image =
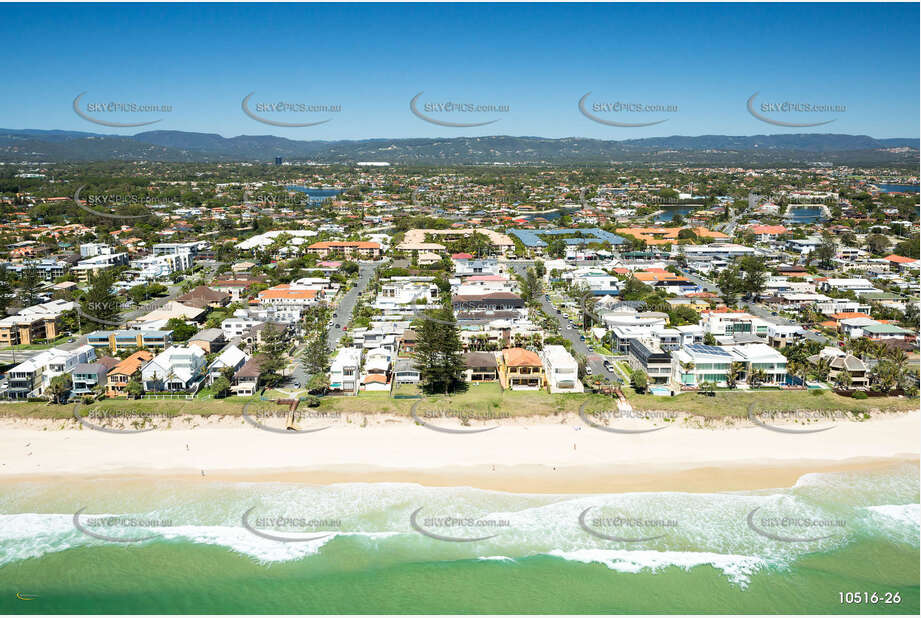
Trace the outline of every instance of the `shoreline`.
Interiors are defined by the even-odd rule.
[[[464,486],[523,493],[586,493],[636,491],[731,491],[790,486],[806,473],[878,469],[906,463],[918,465],[921,416],[918,412],[888,414],[865,421],[823,421],[808,424],[813,433],[788,433],[808,429],[802,424],[784,423],[779,430],[769,430],[744,421],[712,428],[634,419],[617,419],[610,426],[644,433],[613,433],[586,425],[577,415],[502,420],[463,426],[455,419],[439,419],[438,425],[464,431],[495,426],[496,430],[464,435],[430,430],[404,418],[375,415],[364,425],[346,418],[305,420],[302,428],[326,428],[303,434],[262,431],[239,418],[199,419],[200,426],[118,435],[80,427],[62,429],[61,420],[0,420],[0,483],[45,479],[124,479],[166,478],[191,481],[288,482],[320,485],[359,482],[409,482],[432,486]]]
[[[430,487],[465,487],[516,494],[574,494],[663,492],[706,493],[749,491],[792,487],[806,474],[880,472],[906,465],[919,466],[919,458],[910,454],[883,458],[859,457],[838,461],[805,459],[797,461],[743,461],[728,465],[724,462],[683,467],[636,465],[613,471],[604,466],[450,466],[428,469],[389,468],[378,466],[341,465],[321,468],[242,470],[214,470],[202,477],[199,470],[185,469],[157,470],[125,469],[96,473],[69,473],[0,475],[0,487],[29,483],[99,481],[116,484],[164,481],[179,483],[273,483],[318,486],[359,483],[407,483]]]

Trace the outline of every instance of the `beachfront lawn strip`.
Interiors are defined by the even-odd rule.
[[[480,414],[494,418],[540,415],[546,416],[577,412],[582,403],[589,401],[588,411],[610,408],[614,401],[610,396],[589,394],[550,394],[545,391],[504,391],[495,383],[472,385],[464,392],[448,396],[396,399],[388,392],[363,392],[353,397],[322,397],[319,411],[363,414],[378,413],[408,416],[413,405],[417,402]],[[756,402],[758,410],[792,411],[797,410],[840,411],[864,413],[876,409],[888,412],[918,410],[918,399],[902,397],[873,397],[861,400],[840,396],[829,390],[815,391],[792,391],[770,390],[753,392],[733,391],[717,391],[714,398],[690,392],[671,397],[636,394],[630,387],[624,387],[624,393],[636,411],[665,411],[709,417],[746,417],[749,403]],[[140,411],[151,416],[210,415],[241,415],[244,403],[259,401],[258,397],[229,397],[225,399],[191,400],[140,400],[108,399],[80,408],[84,411],[91,408]],[[72,419],[74,406],[33,403],[12,403],[0,405],[0,416],[63,419]]]

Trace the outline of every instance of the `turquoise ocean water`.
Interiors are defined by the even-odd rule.
[[[434,488],[402,483],[344,484],[321,487],[294,484],[92,480],[6,485],[0,489],[0,613],[919,613],[919,485],[917,468],[903,464],[882,472],[805,475],[791,488],[743,492],[698,494],[676,492],[580,495],[515,494],[466,488]],[[847,593],[874,594],[877,603],[841,603],[841,593]],[[93,534],[124,540],[152,537],[136,543],[95,538]]]

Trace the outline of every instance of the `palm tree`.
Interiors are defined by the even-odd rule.
[[[813,375],[821,382],[827,382],[829,374],[831,370],[831,359],[822,355],[814,365],[812,371]]]
[[[852,384],[852,378],[850,372],[845,369],[839,372],[835,380],[835,385],[841,390],[849,390]]]
[[[747,380],[749,384],[752,388],[756,388],[763,383],[767,381],[768,377],[766,372],[762,369],[754,369],[749,372]]]
[[[870,379],[871,383],[877,386],[879,391],[884,392],[890,391],[899,381],[898,370],[891,360],[883,360],[876,364],[870,373]]]
[[[730,363],[728,373],[727,371],[726,381],[728,388],[733,389],[736,387],[737,381],[745,371],[745,363],[734,361]]]

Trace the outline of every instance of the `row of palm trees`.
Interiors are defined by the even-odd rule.
[[[727,388],[735,389],[746,370],[746,366],[744,362],[734,361],[730,363],[726,377]],[[752,388],[756,388],[770,379],[765,369],[755,368],[748,372],[746,377],[746,381]],[[691,373],[695,368],[695,363],[692,361],[679,363],[683,373]],[[703,389],[705,383],[701,383],[700,388]],[[713,389],[709,384],[708,388]]]

